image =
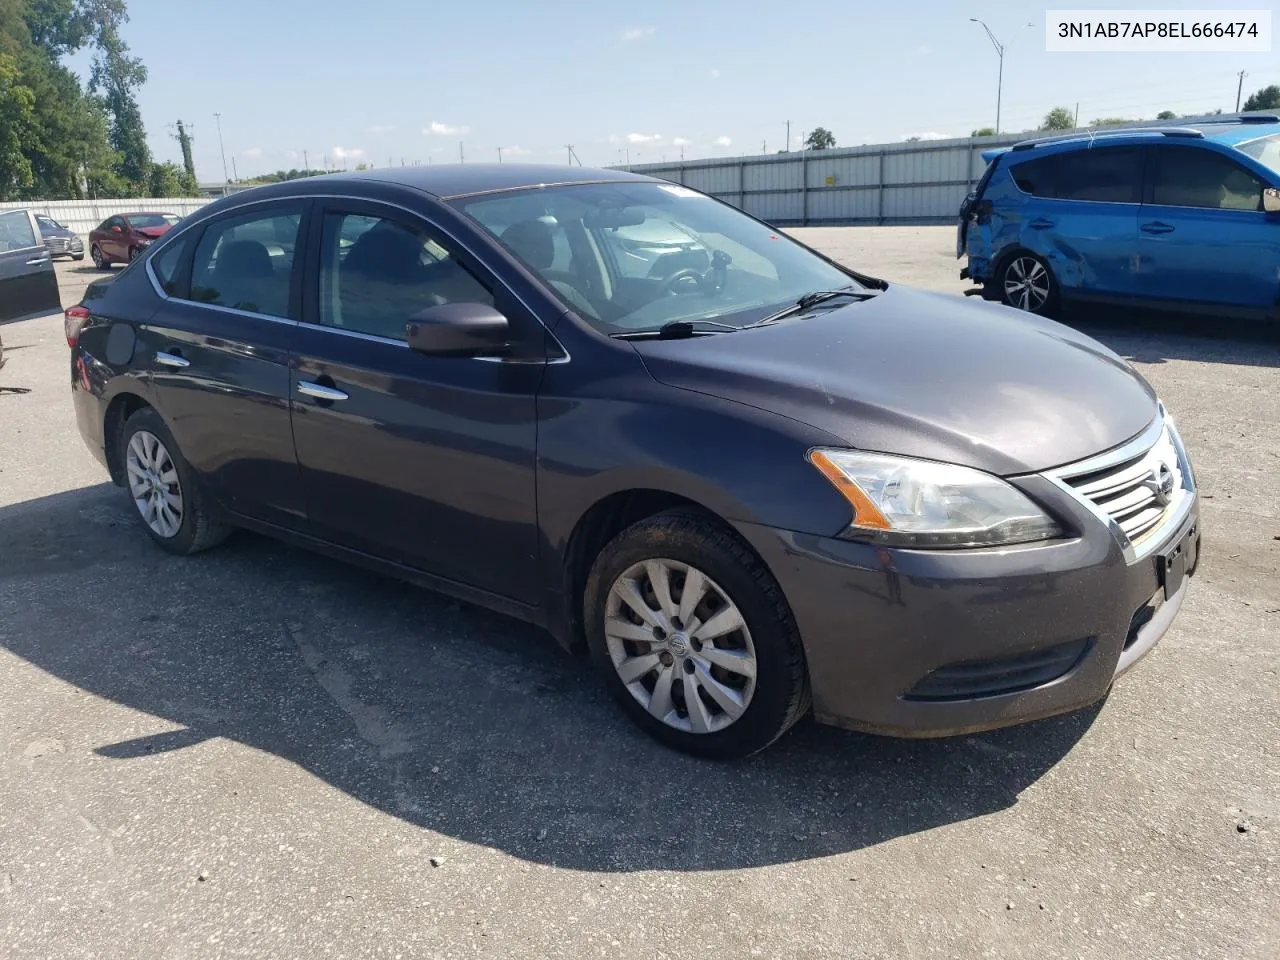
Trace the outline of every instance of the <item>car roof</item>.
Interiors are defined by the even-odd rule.
[[[634,182],[653,182],[654,178],[624,171],[549,164],[514,163],[461,163],[408,167],[394,167],[355,172],[335,173],[289,181],[275,186],[283,188],[272,192],[280,194],[308,194],[319,183],[326,189],[336,184],[371,181],[412,188],[444,200],[484,193],[568,184],[629,181]]]
[[[1280,114],[1255,114],[1222,119],[1206,118],[1173,125],[1111,127],[1100,130],[1083,130],[1028,139],[1010,146],[991,149],[980,154],[988,164],[996,157],[1007,153],[1028,151],[1065,152],[1120,140],[1136,143],[1166,142],[1170,139],[1209,141],[1232,147],[1264,137],[1280,134]]]

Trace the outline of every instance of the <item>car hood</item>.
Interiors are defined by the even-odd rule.
[[[155,227],[137,228],[134,232],[153,239],[163,236],[172,227],[166,226],[161,227]]]
[[[959,463],[1005,476],[1038,471],[1082,459],[1120,444],[1141,432],[1157,414],[1158,402],[1152,388],[1127,362],[1098,342],[1063,325],[1002,306],[893,285],[874,299],[748,331],[686,339],[631,341],[653,377],[664,384],[762,408],[818,428],[853,448]]]

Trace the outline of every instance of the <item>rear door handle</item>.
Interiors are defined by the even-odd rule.
[[[348,394],[340,390],[317,383],[306,381],[299,381],[297,387],[299,393],[312,397],[318,400],[331,401],[344,400],[348,399]]]
[[[1050,228],[1056,225],[1055,221],[1043,218],[1037,218],[1029,223],[1028,226],[1034,229],[1042,230]]]
[[[181,356],[177,354],[160,351],[157,351],[155,355],[155,361],[162,366],[178,369],[186,368],[190,366],[190,362]]]
[[[1144,224],[1140,227],[1142,231],[1151,234],[1166,234],[1174,231],[1175,227],[1172,225],[1157,221]]]

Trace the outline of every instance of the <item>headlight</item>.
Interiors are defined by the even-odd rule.
[[[1062,534],[1058,524],[1016,488],[995,476],[962,466],[885,455],[834,449],[814,449],[807,457],[851,504],[854,516],[847,536],[900,546],[924,548],[969,547],[1003,545],[1048,539]]]

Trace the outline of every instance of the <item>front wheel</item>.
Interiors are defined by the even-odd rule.
[[[809,709],[808,675],[801,641],[788,605],[771,573],[743,543],[710,519],[687,513],[664,513],[641,521],[616,536],[599,554],[590,572],[584,598],[584,615],[591,655],[612,695],[635,722],[658,741],[685,752],[715,759],[737,759],[762,750],[788,730]]]
[[[84,261],[85,256],[83,252],[78,254],[73,254],[71,259],[76,262]]]
[[[1015,254],[1005,265],[999,279],[1002,300],[1006,305],[1041,316],[1051,316],[1056,310],[1058,291],[1056,281],[1047,263],[1038,256],[1028,253]]]
[[[95,267],[100,270],[108,269],[111,265],[111,261],[105,257],[99,246],[95,244],[91,248],[91,257]]]
[[[207,506],[193,474],[180,452],[176,442],[162,419],[153,409],[145,407],[131,415],[122,428],[121,447],[126,487],[130,498],[148,533],[155,542],[169,552],[181,555],[193,554],[216,545],[226,538],[230,529],[215,521]]]

